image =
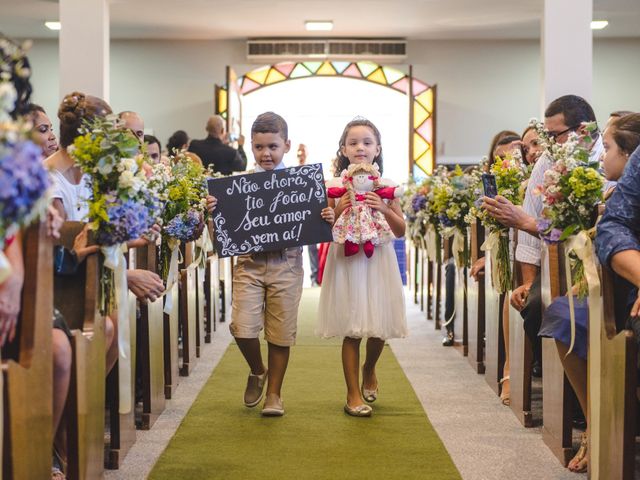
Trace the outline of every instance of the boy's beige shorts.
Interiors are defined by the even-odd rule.
[[[264,337],[267,342],[280,346],[291,346],[295,344],[297,325],[298,308],[301,296],[303,283],[302,250],[299,246],[279,251],[238,256],[233,272],[232,320],[229,328],[235,338],[258,338],[260,331],[264,328]]]

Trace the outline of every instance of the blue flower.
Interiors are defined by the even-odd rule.
[[[164,228],[165,233],[169,236],[185,242],[193,241],[200,237],[204,228],[204,220],[202,214],[196,210],[192,209],[185,213],[175,216]]]
[[[13,145],[5,145],[4,149],[5,154],[0,160],[0,240],[9,226],[24,221],[31,211],[36,203],[44,194],[50,185],[50,178],[42,163],[42,155],[41,148],[30,141],[21,141]]]
[[[538,218],[537,223],[537,228],[540,233],[545,233],[548,231],[552,224],[551,220],[544,218]]]
[[[153,219],[149,214],[149,210],[144,204],[129,200],[122,202],[119,198],[107,203],[107,212],[109,219],[109,223],[103,223],[97,233],[96,238],[97,242],[102,245],[111,245],[125,242],[139,238],[150,229],[153,223]]]
[[[418,194],[412,199],[412,208],[414,212],[417,212],[425,208],[427,201],[426,197],[424,195]]]

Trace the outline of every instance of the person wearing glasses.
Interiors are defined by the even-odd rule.
[[[526,333],[532,343],[534,357],[533,374],[538,377],[542,374],[541,353],[541,342],[538,335],[542,317],[542,308],[540,290],[541,241],[538,236],[536,221],[543,209],[542,198],[534,193],[538,187],[542,185],[545,171],[552,167],[552,159],[547,153],[543,153],[534,165],[526,191],[522,210],[500,195],[494,199],[483,197],[483,206],[495,219],[504,225],[518,229],[518,243],[516,251],[516,259],[521,266],[523,284],[513,291],[510,301],[514,308],[520,311],[524,321],[523,325]],[[550,103],[545,112],[544,126],[550,136],[559,144],[565,143],[572,131],[580,135],[586,133],[584,124],[596,121],[595,113],[587,101],[576,95],[566,95],[556,99]],[[604,150],[601,137],[597,131],[591,134],[590,160],[599,162]]]

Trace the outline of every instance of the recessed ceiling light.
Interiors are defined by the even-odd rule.
[[[53,30],[57,31],[61,30],[61,23],[58,21],[47,21],[46,23],[45,21],[45,26],[51,30]]]
[[[591,21],[591,29],[594,30],[599,30],[603,29],[608,26],[609,21],[605,20],[593,20],[595,21]]]
[[[333,21],[305,21],[305,27],[307,31],[329,31],[333,30]]]

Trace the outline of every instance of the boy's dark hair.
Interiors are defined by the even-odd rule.
[[[350,162],[348,158],[341,153],[341,148],[345,146],[348,133],[351,128],[359,126],[363,126],[371,129],[377,142],[380,147],[380,154],[374,158],[373,163],[378,164],[380,175],[382,175],[383,169],[383,159],[381,143],[381,136],[379,131],[375,125],[370,120],[360,117],[358,117],[351,121],[346,125],[340,138],[337,153],[336,152],[337,160],[336,167],[334,173],[335,177],[339,177],[342,171],[348,168]]]
[[[162,147],[160,142],[157,137],[156,137],[152,135],[144,135],[144,142],[148,144],[157,144],[160,151],[162,151]]]
[[[183,130],[176,130],[171,136],[168,140],[166,147],[168,155],[172,155],[175,153],[174,150],[178,150],[189,143],[189,138],[187,133]]]
[[[582,123],[589,122],[596,122],[596,117],[594,111],[590,104],[582,97],[575,95],[565,95],[554,100],[550,103],[545,112],[545,117],[551,117],[561,113],[563,114],[566,125],[571,128],[578,128]]]
[[[254,122],[251,128],[251,134],[252,136],[257,133],[269,133],[280,134],[286,142],[288,139],[288,126],[285,120],[279,115],[273,112],[266,112],[259,115]]]

